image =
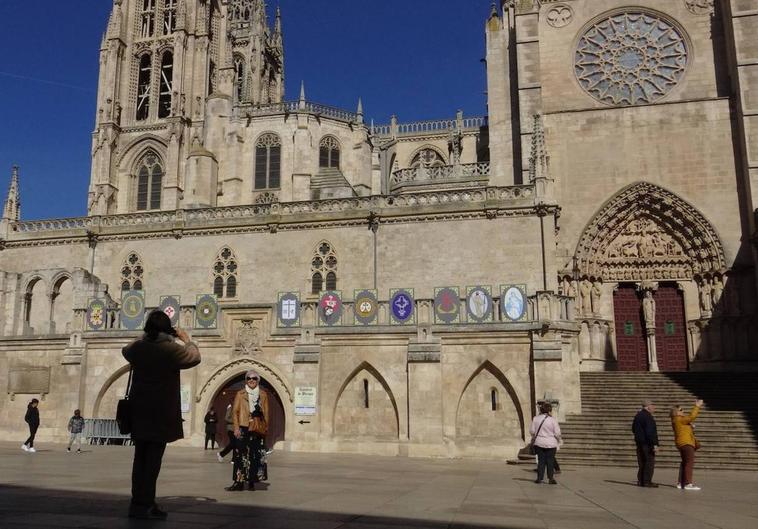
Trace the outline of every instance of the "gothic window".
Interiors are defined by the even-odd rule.
[[[337,258],[333,248],[330,243],[324,241],[319,244],[314,253],[311,264],[312,294],[316,295],[320,293],[324,290],[324,286],[327,291],[337,289]]]
[[[446,162],[442,154],[435,149],[430,147],[425,147],[417,152],[411,161],[410,168],[417,168],[422,166],[426,168],[433,167],[437,167],[446,165]]]
[[[320,141],[319,158],[319,167],[324,168],[339,168],[340,164],[340,145],[336,138],[332,136],[326,136]]]
[[[604,103],[624,106],[651,103],[666,95],[683,77],[688,59],[688,51],[682,32],[661,15],[642,11],[628,11],[614,14],[598,20],[585,31],[577,45],[574,61],[574,70],[578,82],[589,95]]]
[[[172,99],[173,71],[173,52],[167,51],[162,55],[161,66],[161,71],[158,115],[159,119],[169,117],[171,113]]]
[[[208,95],[212,94],[214,91],[216,80],[216,69],[214,61],[210,61],[208,73]]]
[[[137,211],[160,209],[161,203],[162,182],[164,173],[160,159],[154,152],[150,151],[143,157],[138,165],[137,173],[136,206]]]
[[[127,257],[122,267],[121,274],[121,291],[134,290],[143,290],[144,268],[140,257],[136,252],[131,252]]]
[[[245,61],[243,57],[235,54],[234,58],[235,80],[235,89],[236,99],[238,102],[242,102],[246,99],[245,92],[245,78],[246,72],[245,65]]]
[[[165,0],[163,14],[163,34],[168,35],[173,34],[176,28],[177,8],[178,0]]]
[[[369,383],[368,379],[363,379],[363,392],[364,408],[368,409],[370,407],[369,398]]]
[[[138,74],[137,103],[136,101],[136,119],[139,121],[148,119],[150,111],[150,99],[151,85],[152,59],[150,54],[145,54],[140,58]]]
[[[498,407],[498,393],[497,389],[493,388],[492,388],[490,392],[491,410],[492,411],[497,411]]]
[[[229,10],[229,16],[232,29],[243,29],[249,27],[252,16],[251,6],[249,0],[232,0]]]
[[[237,260],[232,250],[228,247],[224,247],[218,254],[215,261],[213,269],[213,289],[214,293],[219,299],[224,298],[235,298],[237,294],[237,281],[238,267]]]
[[[280,184],[281,160],[281,142],[279,137],[274,134],[268,133],[261,136],[256,143],[255,160],[255,176],[254,189],[268,189],[279,188]]]
[[[141,27],[140,36],[143,38],[149,38],[154,35],[155,23],[155,8],[156,0],[142,0],[141,23]]]

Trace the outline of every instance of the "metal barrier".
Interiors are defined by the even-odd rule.
[[[132,445],[130,434],[121,434],[115,419],[85,419],[84,435],[89,444],[98,445],[116,444],[125,445]]]

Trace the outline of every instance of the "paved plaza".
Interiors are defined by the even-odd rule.
[[[99,528],[116,529],[128,527],[193,528],[327,529],[478,528],[527,529],[725,528],[746,529],[758,527],[758,476],[750,472],[697,472],[696,479],[704,487],[702,492],[682,492],[672,486],[676,476],[672,469],[661,469],[655,476],[662,485],[658,490],[634,487],[634,469],[598,468],[565,468],[557,486],[534,484],[530,466],[510,467],[500,462],[393,458],[276,452],[270,457],[270,483],[253,492],[229,493],[222,488],[230,482],[230,464],[217,462],[214,452],[175,447],[168,448],[159,484],[160,505],[170,512],[169,521],[139,521],[126,519],[132,448],[88,446],[83,454],[66,454],[64,446],[40,444],[37,454],[25,454],[15,445],[0,443],[0,528]]]

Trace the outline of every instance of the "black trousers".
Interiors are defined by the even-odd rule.
[[[235,448],[236,438],[233,433],[235,432],[227,430],[228,438],[228,443],[224,449],[218,453],[220,453],[221,457],[224,457]]]
[[[640,444],[638,443],[636,447],[638,465],[637,484],[643,486],[652,482],[655,463],[655,453],[653,445]]]
[[[210,442],[211,444],[211,448],[214,449],[215,448],[216,438],[216,432],[211,432],[213,433],[206,432],[205,441],[205,449],[209,448],[208,447],[208,443]]]
[[[555,456],[557,449],[555,448],[544,448],[535,445],[535,449],[538,461],[537,472],[537,479],[541,481],[544,479],[545,471],[547,468],[547,476],[550,480],[554,479],[555,463]]]
[[[155,504],[156,484],[161,467],[163,455],[166,447],[166,443],[138,440],[134,440],[135,448],[132,475],[132,494],[131,507],[137,509],[149,509]]]
[[[38,429],[38,425],[33,425],[29,425],[30,434],[29,438],[26,440],[24,444],[28,446],[29,448],[33,448],[34,440]]]
[[[247,428],[241,428],[241,437],[236,442],[233,460],[234,464],[233,469],[233,479],[234,483],[242,483],[246,482],[250,484],[258,481],[258,472],[261,464],[260,455],[260,451],[263,446],[263,438],[249,432]]]

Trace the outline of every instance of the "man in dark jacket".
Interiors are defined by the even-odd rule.
[[[642,403],[642,408],[636,415],[633,421],[632,428],[635,440],[638,463],[637,485],[645,487],[658,487],[658,485],[652,482],[655,463],[655,456],[659,446],[656,422],[654,418],[655,406],[649,399]]]
[[[145,327],[145,335],[123,349],[123,355],[132,367],[132,383],[129,397],[132,429],[131,436],[135,447],[132,477],[132,498],[129,511],[129,517],[165,519],[168,515],[155,504],[156,484],[166,444],[183,438],[180,387],[180,370],[194,367],[200,363],[200,354],[196,345],[191,342],[187,333],[180,329],[173,329],[167,315],[157,309],[149,315]],[[184,345],[175,342],[174,337],[178,338]]]

